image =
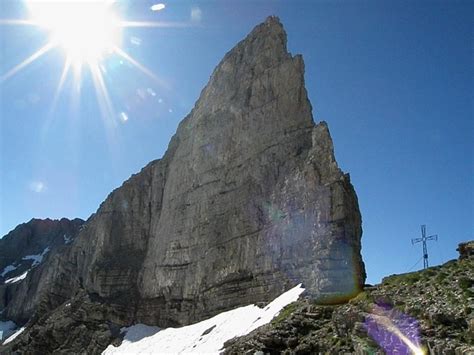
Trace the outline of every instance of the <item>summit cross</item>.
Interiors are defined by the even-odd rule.
[[[424,269],[427,269],[429,266],[428,260],[427,241],[430,240],[435,240],[437,241],[438,236],[436,235],[426,236],[426,225],[421,225],[421,229],[422,237],[420,238],[413,238],[412,241],[412,246],[416,243],[422,242],[423,244],[423,253]]]

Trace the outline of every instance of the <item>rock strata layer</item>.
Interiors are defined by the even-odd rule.
[[[286,34],[278,18],[270,17],[227,54],[215,70],[192,111],[180,124],[163,158],[152,162],[110,194],[86,224],[50,276],[51,292],[42,300],[52,311],[57,307],[67,317],[62,305],[72,297],[72,308],[78,315],[90,311],[88,300],[104,304],[104,312],[92,311],[90,317],[109,322],[108,337],[116,326],[140,322],[164,327],[188,324],[241,305],[269,301],[295,284],[303,282],[309,296],[320,302],[332,303],[347,299],[358,293],[364,283],[365,273],[361,255],[361,219],[356,196],[348,175],[339,170],[334,156],[333,145],[326,122],[315,124],[304,84],[304,64],[301,56],[292,56],[286,49]],[[20,341],[24,349],[52,349],[54,345],[41,346],[41,340],[27,331]],[[42,314],[42,332],[55,312]],[[47,341],[53,345],[55,334],[51,332]]]

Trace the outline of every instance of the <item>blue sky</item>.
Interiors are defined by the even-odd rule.
[[[370,283],[378,282],[382,276],[422,267],[421,245],[412,246],[409,239],[420,236],[420,224],[427,224],[428,234],[439,234],[439,241],[429,243],[430,264],[439,264],[455,257],[458,242],[474,238],[474,210],[473,28],[474,2],[468,1],[374,1],[164,1],[166,8],[155,13],[149,9],[156,1],[120,1],[115,5],[123,18],[132,21],[164,21],[187,25],[164,28],[126,28],[122,37],[122,48],[156,75],[159,80],[153,79],[117,56],[107,57],[102,64],[107,72],[104,77],[116,115],[114,128],[101,116],[90,74],[83,70],[80,100],[74,100],[74,83],[71,76],[66,79],[54,109],[52,104],[65,60],[64,50],[54,49],[0,84],[0,235],[4,235],[15,226],[32,218],[88,217],[113,189],[152,160],[162,156],[179,122],[192,108],[211,73],[222,57],[256,25],[272,14],[279,16],[288,34],[288,47],[293,54],[302,53],[306,66],[306,84],[315,120],[328,122],[335,145],[336,158],[344,171],[349,172],[358,195],[363,219],[363,254]],[[47,42],[49,32],[33,26],[4,26],[0,27],[0,77]],[[29,17],[22,1],[6,0],[0,2],[0,17],[4,19]],[[120,112],[127,113],[128,121],[120,120]]]

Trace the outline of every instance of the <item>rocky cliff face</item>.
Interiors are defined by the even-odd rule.
[[[53,286],[43,301],[51,310],[59,306],[57,312],[41,317],[42,331],[61,312],[64,325],[90,310],[84,304],[103,304],[102,311],[92,312],[94,321],[122,325],[138,322],[163,326],[187,324],[243,304],[269,301],[293,285],[303,281],[309,295],[318,302],[331,303],[347,299],[358,293],[365,280],[364,266],[360,255],[361,219],[356,196],[348,176],[339,169],[334,157],[332,141],[326,123],[314,124],[304,84],[304,64],[301,56],[292,56],[286,50],[286,35],[278,19],[270,17],[227,54],[215,70],[192,111],[180,124],[162,159],[152,162],[111,194],[90,219],[48,278]],[[24,337],[23,345],[32,348],[52,349],[59,332],[47,334],[49,345],[41,344],[38,328]],[[67,312],[63,305],[72,297],[73,306]],[[56,344],[67,343],[67,339],[57,339]],[[110,326],[105,339],[114,331]]]

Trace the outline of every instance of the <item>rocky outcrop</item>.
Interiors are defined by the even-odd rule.
[[[468,258],[470,257],[474,257],[474,241],[467,241],[469,242],[464,242],[459,244],[457,250],[459,253],[459,258],[462,259]]]
[[[185,324],[243,303],[270,300],[291,285],[303,280],[307,289],[317,298],[347,297],[357,292],[364,279],[360,250],[361,223],[356,198],[348,177],[342,173],[335,162],[332,143],[326,123],[314,124],[304,85],[304,66],[301,56],[292,57],[286,50],[286,35],[277,18],[269,18],[226,55],[215,71],[193,110],[180,125],[163,159],[152,163],[109,196],[80,237],[71,257],[78,260],[83,288],[104,298],[116,298],[126,294],[145,300],[145,306],[136,310],[141,321],[159,324]]]
[[[48,279],[52,284],[51,291],[42,301],[50,311],[73,299],[73,306],[83,314],[91,310],[87,298],[104,305],[104,311],[92,311],[94,319],[120,326],[138,322],[162,326],[174,326],[188,324],[240,305],[268,301],[301,281],[311,297],[321,303],[337,303],[355,296],[365,282],[365,272],[360,253],[361,219],[356,196],[348,176],[337,167],[332,142],[326,122],[314,123],[304,84],[304,65],[301,55],[293,56],[286,51],[286,35],[278,19],[270,17],[227,54],[215,70],[192,111],[180,124],[163,158],[152,162],[112,193],[89,220],[69,250],[63,255]],[[57,315],[45,311],[40,321],[22,336],[22,349],[52,349],[53,345],[41,345],[40,333]],[[64,331],[47,333],[49,344],[64,343]]]
[[[360,294],[346,304],[334,306],[321,306],[307,299],[290,304],[270,324],[260,328],[246,336],[233,339],[225,344],[225,354],[314,354],[318,353],[337,354],[430,354],[434,355],[455,354],[474,354],[474,258],[456,261],[451,261],[443,265],[408,274],[391,276],[384,279],[382,284],[367,288]]]
[[[17,227],[0,240],[0,307],[2,317],[20,324],[24,323],[28,320],[39,305],[39,301],[44,294],[50,291],[51,283],[46,282],[47,276],[54,268],[54,264],[62,253],[69,247],[77,235],[84,221],[80,219],[69,220],[65,218],[59,220],[44,219],[46,220],[34,219]]]

